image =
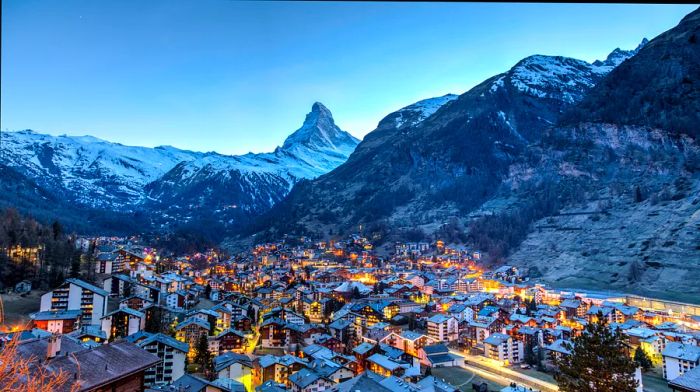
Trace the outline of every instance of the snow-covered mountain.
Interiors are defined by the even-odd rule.
[[[148,197],[165,205],[180,205],[205,206],[221,209],[233,206],[237,209],[254,214],[267,210],[284,197],[291,189],[294,184],[303,179],[312,179],[328,172],[344,162],[360,141],[341,129],[335,124],[331,113],[323,104],[315,102],[301,127],[289,136],[282,145],[270,153],[249,154],[238,156],[228,156],[213,154],[181,162],[163,176],[146,187]]]
[[[143,187],[163,175],[180,162],[193,160],[206,154],[178,149],[168,146],[162,146],[154,148],[127,146],[110,142],[90,136],[53,136],[25,130],[23,131],[3,133],[2,145],[3,163],[16,169],[42,186],[56,193],[69,197],[74,201],[94,207],[107,208],[119,208],[140,203],[144,198]]]
[[[423,100],[388,115],[380,121],[377,128],[365,136],[347,161],[326,175],[298,185],[286,198],[260,220],[269,223],[260,232],[283,234],[299,228],[304,232],[329,228],[336,232],[355,229],[360,223],[367,228],[384,223],[398,231],[423,225],[434,231],[438,226],[434,222],[446,222],[453,216],[464,216],[488,200],[496,191],[511,165],[527,153],[529,146],[541,141],[543,131],[557,123],[562,115],[582,100],[590,90],[618,65],[635,55],[645,42],[631,51],[614,50],[605,61],[590,62],[559,56],[532,55],[519,61],[510,69],[487,79],[460,96],[451,95]]]
[[[29,130],[3,133],[2,142],[3,163],[35,182],[42,188],[68,202],[91,208],[120,211],[173,209],[168,205],[177,202],[175,209],[187,210],[190,206],[205,207],[214,211],[230,205],[252,214],[269,208],[287,194],[293,185],[301,179],[311,179],[326,173],[342,163],[360,141],[335,125],[331,112],[320,103],[315,103],[301,128],[288,137],[284,144],[273,152],[235,156],[187,151],[168,146],[150,148],[120,145],[90,136],[54,136],[37,133]]]
[[[624,61],[633,56],[649,41],[645,37],[635,50],[622,50],[618,48],[611,52],[604,61],[598,60],[592,63],[572,58],[557,56],[534,55],[527,57],[519,62],[508,72],[499,76],[491,85],[490,92],[495,93],[507,82],[522,92],[535,97],[557,99],[570,104],[580,101],[588,90],[607,74]]]
[[[452,94],[447,94],[443,96],[426,99],[417,102],[392,113],[391,118],[394,122],[394,126],[398,129],[405,127],[414,126],[426,119],[447,103],[459,97],[458,95]]]

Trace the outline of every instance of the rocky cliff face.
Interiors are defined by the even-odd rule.
[[[700,294],[694,277],[700,274],[700,201],[699,193],[700,148],[694,139],[686,136],[676,137],[663,130],[638,126],[622,126],[614,124],[584,123],[575,126],[549,129],[529,159],[512,166],[499,194],[508,196],[494,198],[491,202],[502,207],[490,211],[498,216],[503,214],[506,205],[514,216],[522,215],[534,196],[548,188],[557,196],[550,199],[555,208],[533,218],[520,243],[513,247],[513,253],[507,256],[508,262],[530,270],[541,280],[559,287],[625,291],[676,299],[700,301]],[[474,224],[479,230],[490,225]]]

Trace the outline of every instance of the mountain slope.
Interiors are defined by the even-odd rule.
[[[695,66],[700,60],[700,14],[697,10],[684,17],[677,27],[662,34],[653,40],[639,52],[645,56],[636,56],[618,67],[578,107],[566,116],[566,122],[570,124],[582,121],[611,122],[629,125],[645,125],[669,130],[677,134],[684,133],[694,137],[700,136],[700,98],[700,69]]]
[[[437,238],[468,244],[487,252],[490,262],[508,262],[530,271],[539,280],[558,287],[616,290],[700,303],[700,289],[696,278],[700,273],[700,153],[696,137],[699,89],[695,79],[700,65],[694,37],[700,24],[700,9],[687,16],[678,26],[642,45],[630,59],[623,59],[625,51],[615,50],[606,60],[589,64],[571,59],[541,56],[527,57],[506,73],[492,77],[443,107],[418,125],[398,130],[385,123],[366,137],[344,165],[313,181],[301,183],[289,196],[261,218],[260,235],[264,237],[292,231],[328,235],[359,230],[376,239]]]
[[[351,230],[359,225],[402,227],[433,226],[475,208],[492,196],[511,163],[526,151],[526,146],[540,140],[541,130],[557,122],[561,114],[582,98],[611,68],[610,62],[591,63],[563,57],[535,55],[522,60],[508,71],[490,78],[459,97],[447,96],[442,98],[445,103],[428,115],[414,116],[421,122],[415,122],[410,115],[422,106],[433,107],[422,101],[386,116],[374,131],[368,134],[345,163],[326,175],[295,187],[291,195],[267,216],[260,219],[256,228],[278,235],[291,230],[315,230],[323,234],[333,231]],[[631,57],[636,51],[631,51],[626,54]]]
[[[685,17],[678,26],[652,40],[633,58],[608,75],[562,122],[561,126],[550,129],[530,160],[510,170],[510,176],[505,182],[520,203],[528,199],[529,187],[541,187],[544,182],[559,190],[575,188],[576,196],[561,204],[561,210],[536,219],[520,245],[511,256],[509,262],[525,268],[534,269],[543,281],[561,287],[582,287],[628,291],[686,301],[700,302],[700,287],[696,284],[700,271],[700,153],[696,121],[686,122],[696,116],[700,98],[697,78],[700,67],[697,45],[691,38],[700,29],[700,9]],[[625,98],[622,108],[619,100]]]

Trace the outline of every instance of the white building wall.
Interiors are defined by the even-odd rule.
[[[68,305],[67,310],[80,310],[81,308],[82,293],[83,289],[75,284],[70,284],[69,287]]]
[[[51,300],[53,295],[53,291],[50,291],[41,296],[40,309],[40,311],[47,311],[51,310]]]
[[[106,298],[102,296],[97,294],[93,294],[93,309],[91,325],[100,325],[100,319],[107,314],[107,302]]]

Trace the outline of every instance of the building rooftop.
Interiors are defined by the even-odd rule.
[[[78,319],[83,312],[80,310],[59,310],[57,311],[44,311],[35,313],[30,317],[36,321],[59,320]]]
[[[662,353],[663,356],[668,357],[694,362],[700,361],[700,346],[679,343],[677,342],[669,342],[666,346]]]
[[[105,290],[103,289],[86,282],[82,280],[74,278],[70,278],[65,280],[67,281],[65,282],[74,284],[82,288],[87,290],[92,291],[97,294],[107,297],[110,294]]]
[[[667,384],[671,387],[686,388],[682,390],[700,391],[700,367],[695,367],[682,375],[672,380]]]
[[[127,341],[124,340],[100,346],[93,349],[75,352],[71,355],[57,357],[41,364],[43,368],[51,372],[57,372],[62,371],[76,378],[82,390],[93,390],[117,380],[127,375],[147,369],[160,361],[158,357]],[[71,386],[67,384],[63,390],[69,391]]]

